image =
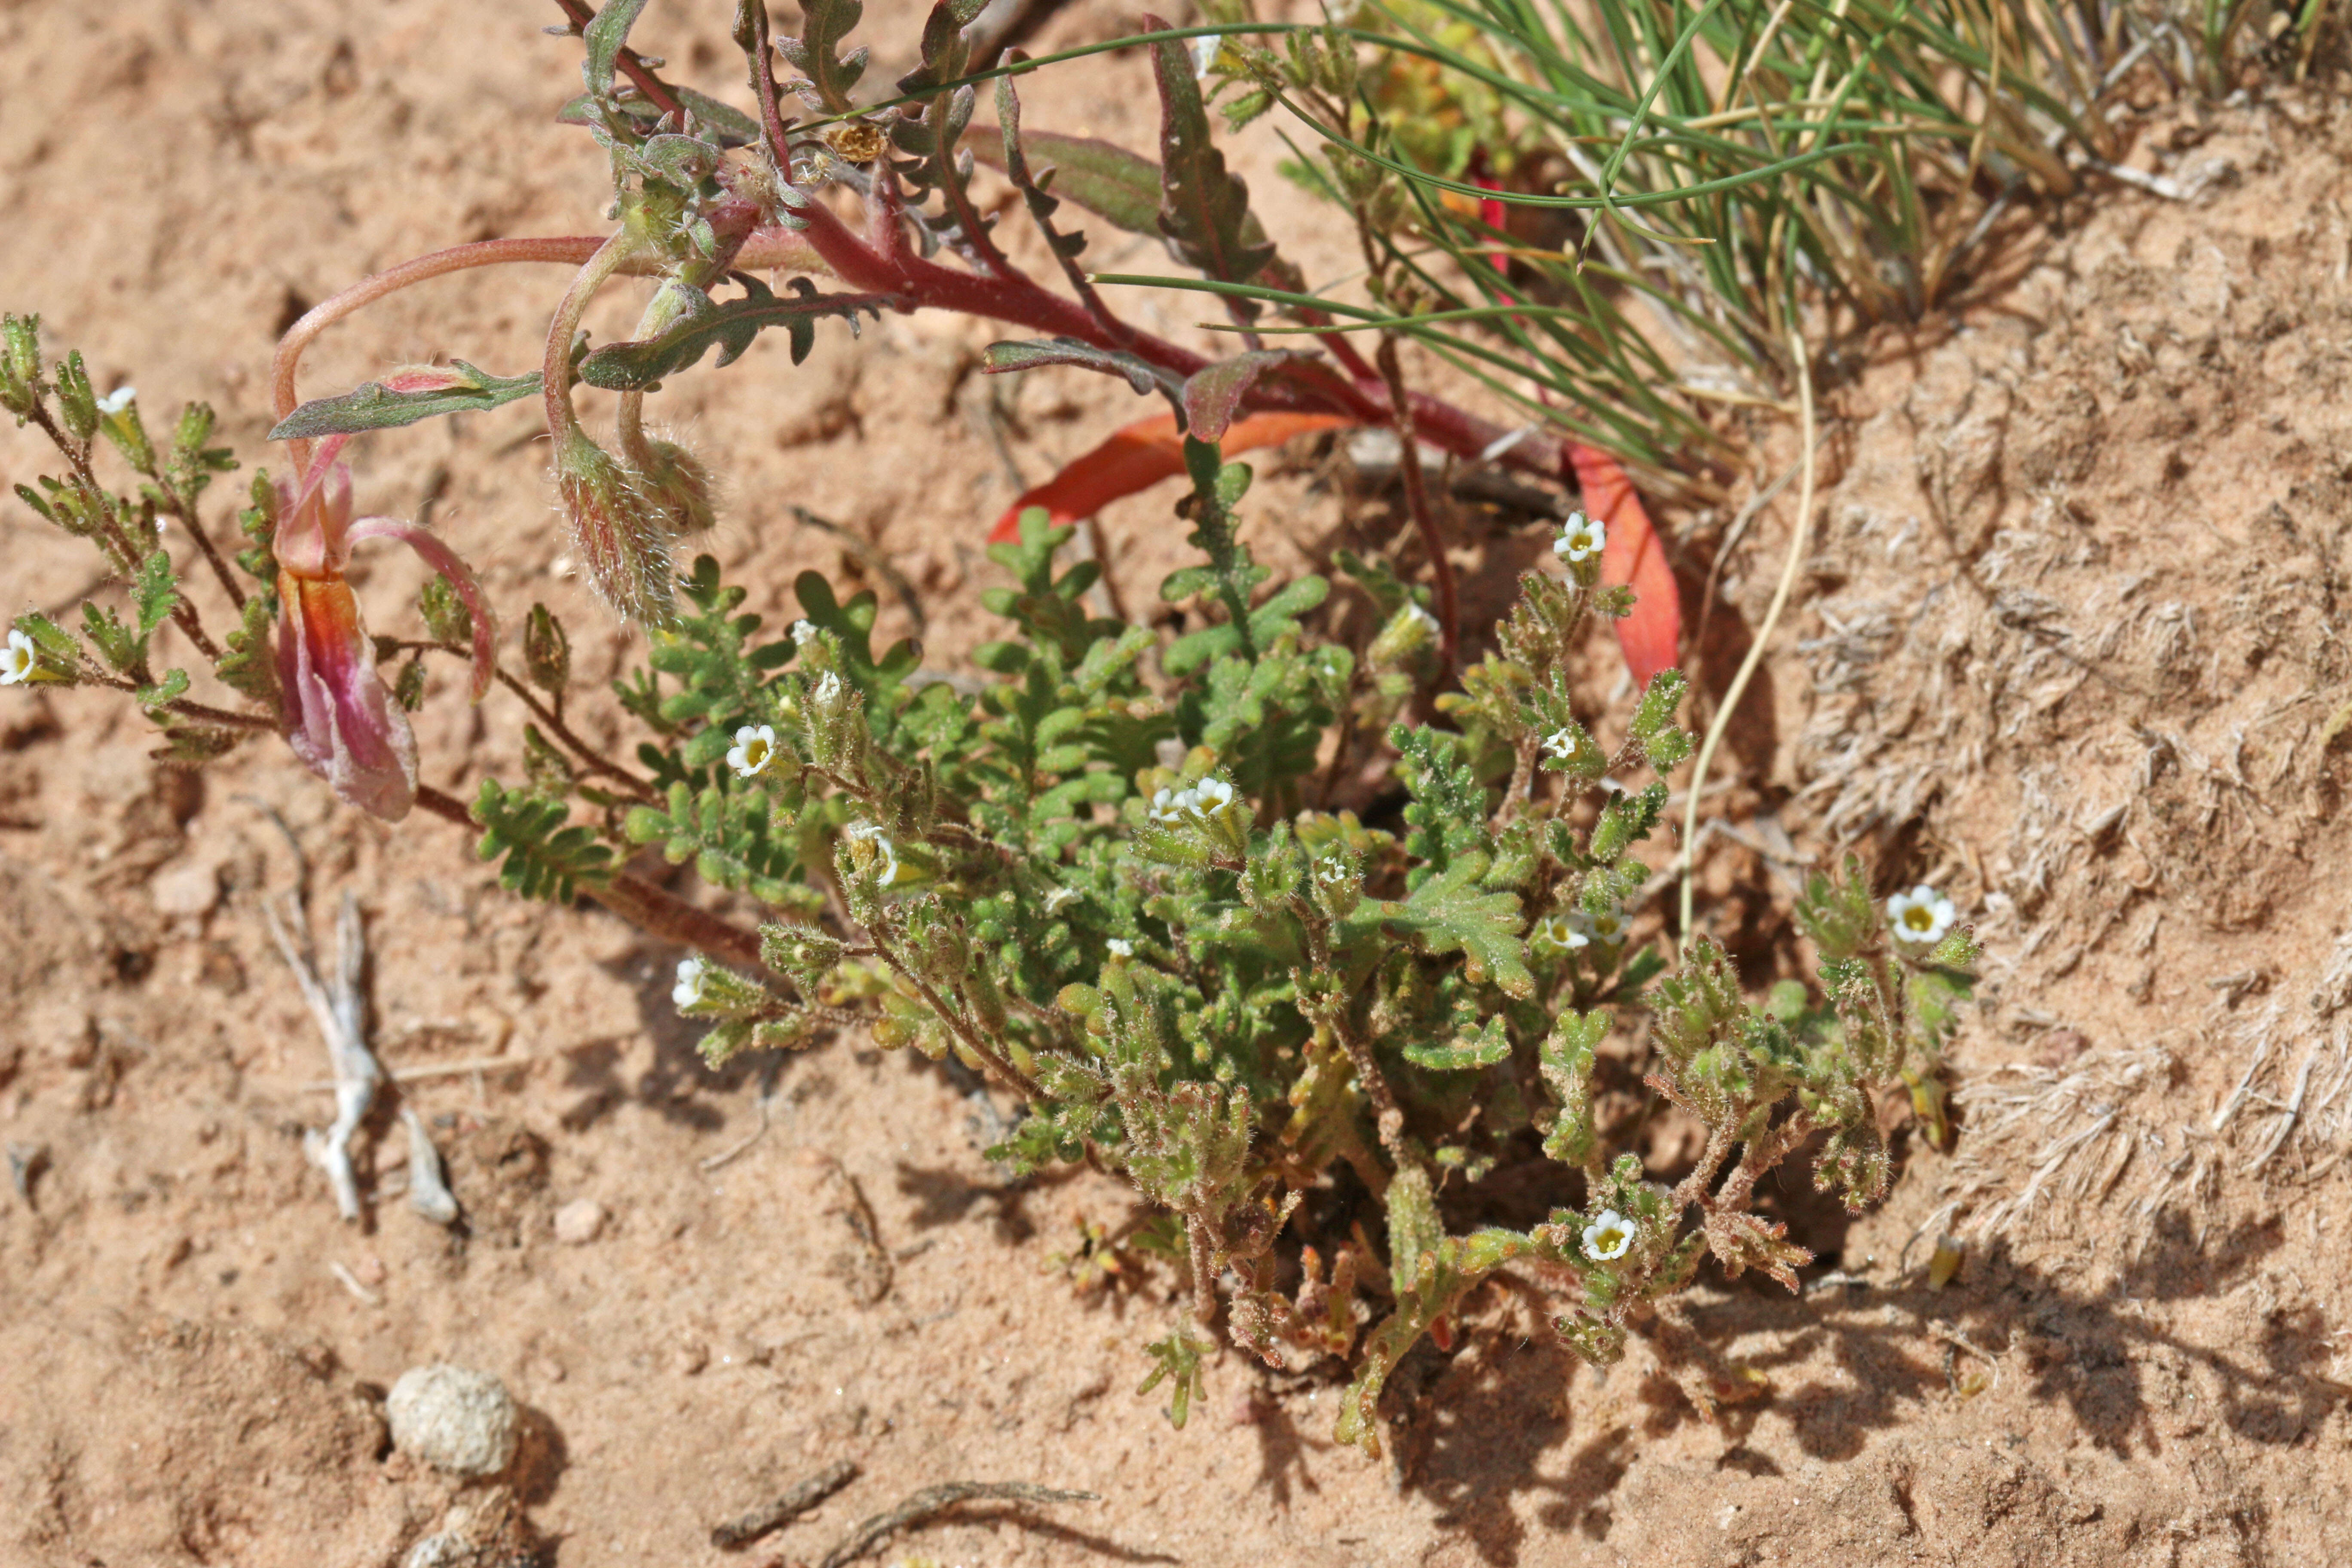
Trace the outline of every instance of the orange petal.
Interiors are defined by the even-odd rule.
[[[1008,542],[1019,540],[1019,514],[1033,506],[1046,509],[1052,526],[1063,526],[1093,515],[1110,503],[1184,471],[1181,439],[1172,413],[1142,419],[1118,429],[1098,446],[1064,467],[1053,479],[1022,494],[995,522],[989,542]],[[1281,443],[1299,435],[1349,426],[1358,422],[1341,416],[1264,411],[1245,416],[1230,426],[1219,447],[1225,457]]]
[[[1678,587],[1660,541],[1638,496],[1621,466],[1604,452],[1573,444],[1568,451],[1577,475],[1586,512],[1606,524],[1607,533],[1601,577],[1606,586],[1633,585],[1637,597],[1633,615],[1616,624],[1621,648],[1636,682],[1643,683],[1676,661],[1681,624]]]

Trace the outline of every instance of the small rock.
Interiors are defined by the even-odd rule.
[[[2033,1059],[2041,1066],[2054,1069],[2065,1068],[2090,1047],[2090,1040],[2082,1031],[2068,1026],[2047,1031],[2038,1041],[2033,1052]]]
[[[605,1212],[599,1204],[591,1199],[583,1198],[565,1205],[554,1215],[554,1230],[558,1240],[565,1244],[583,1245],[593,1241],[600,1233],[606,1218]]]
[[[388,1267],[381,1258],[373,1252],[362,1256],[352,1270],[361,1283],[371,1288],[382,1287],[388,1278]]]
[[[512,1459],[517,1441],[517,1418],[513,1402],[499,1378],[446,1363],[412,1369],[402,1374],[388,1395],[386,1408],[394,1447],[442,1471],[467,1478],[486,1478],[502,1471]]]
[[[198,918],[213,910],[221,897],[220,866],[209,858],[179,861],[158,869],[149,880],[150,895],[158,913],[169,917]]]

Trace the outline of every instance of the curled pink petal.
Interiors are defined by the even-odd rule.
[[[485,695],[494,674],[496,630],[494,614],[476,574],[441,539],[420,526],[390,517],[369,517],[352,524],[343,535],[347,546],[370,538],[390,538],[407,544],[440,574],[457,592],[470,613],[473,633],[471,699],[478,703]]]
[[[352,508],[352,480],[348,466],[334,460],[348,438],[338,435],[321,440],[299,485],[275,480],[278,516],[271,549],[281,565],[299,575],[314,579],[340,572],[348,560],[347,531]]]
[[[277,648],[278,675],[286,700],[287,740],[299,757],[343,799],[387,821],[401,820],[413,805],[416,779],[415,742],[407,720],[378,676],[355,596],[340,575],[307,577],[282,569],[278,577],[280,616]]]

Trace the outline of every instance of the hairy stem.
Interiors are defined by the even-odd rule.
[[[652,936],[713,953],[751,969],[764,971],[758,934],[735,926],[626,871],[615,871],[602,884],[581,886],[582,892]],[[435,815],[469,831],[478,826],[463,803],[436,788],[419,784],[415,803]]]
[[[651,784],[593,748],[568,727],[558,708],[541,701],[537,693],[502,667],[494,667],[493,675],[499,683],[509,689],[588,771],[617,782],[642,800],[650,803],[659,799]],[[395,645],[402,650],[423,650],[446,653],[471,659],[472,648],[458,643],[401,639]]]
[[[542,364],[542,395],[550,435],[559,441],[580,431],[579,420],[571,402],[572,345],[582,321],[595,295],[638,247],[635,238],[625,229],[613,234],[581,268],[551,319]]]
[[[1382,332],[1375,358],[1386,384],[1393,425],[1401,445],[1400,471],[1409,509],[1427,552],[1438,595],[1443,679],[1451,682],[1459,668],[1459,613],[1455,581],[1430,499],[1419,458],[1417,426],[1392,334]]]

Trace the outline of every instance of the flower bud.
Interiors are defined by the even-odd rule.
[[[645,495],[666,519],[673,535],[682,536],[708,531],[716,522],[714,481],[708,468],[684,447],[656,437],[646,442],[646,455],[640,466],[639,484]]]
[[[1442,629],[1436,618],[1417,603],[1408,601],[1391,616],[1366,650],[1366,664],[1374,670],[1407,669],[1437,647]]]
[[[624,619],[641,619],[655,626],[667,623],[673,616],[673,573],[665,515],[617,461],[577,429],[559,438],[554,468],[560,508],[571,530],[573,543],[597,592]]]

